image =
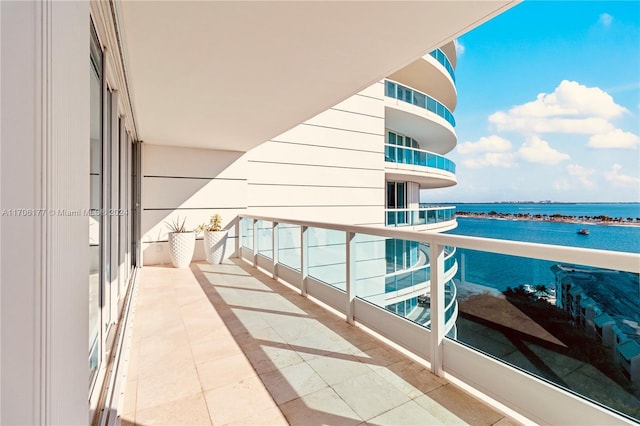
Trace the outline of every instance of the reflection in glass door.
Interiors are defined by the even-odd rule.
[[[90,63],[90,174],[90,214],[88,218],[89,232],[89,251],[90,255],[89,278],[89,352],[90,382],[93,381],[99,364],[100,352],[100,301],[101,263],[102,221],[100,213],[102,205],[102,88],[102,55],[95,32],[92,28]]]

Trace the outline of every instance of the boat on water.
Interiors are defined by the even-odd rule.
[[[586,228],[582,228],[577,231],[577,234],[582,235],[589,235],[589,230]]]

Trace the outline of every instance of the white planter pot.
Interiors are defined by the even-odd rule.
[[[193,232],[185,232],[183,233],[169,233],[168,239],[169,245],[170,257],[173,265],[177,268],[187,268],[191,262],[194,253],[195,245],[195,240],[196,234]]]
[[[224,257],[228,232],[229,231],[204,231],[204,244],[206,259],[210,264],[219,264]]]

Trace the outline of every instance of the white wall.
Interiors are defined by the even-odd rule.
[[[216,212],[222,215],[225,227],[240,213],[247,212],[263,215],[355,224],[384,225],[384,120],[383,85],[376,84],[319,115],[246,153],[154,145],[148,143],[143,145],[142,227],[145,264],[169,263],[166,222],[178,217],[187,218],[187,226],[192,228],[205,221]],[[230,232],[226,255],[233,255],[235,230],[232,225]],[[202,241],[196,244],[195,261],[204,259]]]
[[[246,160],[241,152],[199,149],[143,144],[142,161],[142,232],[144,264],[159,264],[170,263],[167,240],[168,236],[167,223],[179,218],[186,219],[186,228],[193,229],[202,223],[208,222],[211,216],[217,213],[223,217],[223,227],[229,227],[230,231],[227,246],[226,256],[232,255],[235,244],[235,228],[231,222],[239,213],[246,211],[247,195]],[[204,260],[203,241],[197,241],[194,260]]]
[[[383,85],[375,84],[356,95],[294,128],[255,148],[247,154],[249,211],[255,214],[342,223],[377,225],[384,224],[384,157],[383,152],[384,130],[384,116]]]
[[[1,82],[0,209],[26,209],[17,216],[3,215],[1,219],[0,296],[0,375],[0,424],[86,424],[88,420],[88,261],[88,218],[84,216],[60,216],[57,209],[80,210],[89,207],[89,2],[0,2]],[[29,216],[27,211],[40,212]]]

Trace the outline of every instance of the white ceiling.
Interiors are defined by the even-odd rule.
[[[146,143],[244,151],[268,140],[323,111],[508,8],[514,5],[514,1],[496,1],[352,2],[311,1],[287,2],[235,2],[125,1],[117,3],[121,34],[138,138]]]

